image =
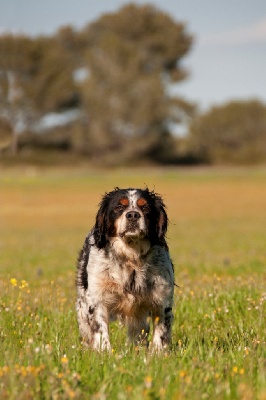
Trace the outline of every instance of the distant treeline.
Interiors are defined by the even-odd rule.
[[[183,67],[182,60],[190,51],[193,40],[183,23],[174,21],[170,16],[150,5],[138,5],[130,4],[113,13],[104,15],[79,31],[70,26],[63,27],[53,36],[30,37],[19,35],[4,34],[0,36],[0,158],[8,158],[11,153],[14,160],[22,154],[38,154],[45,158],[49,152],[67,153],[86,158],[92,163],[104,165],[133,164],[144,162],[167,164],[214,163],[250,163],[266,161],[266,106],[257,100],[233,102],[214,108],[203,114],[198,111],[197,105],[171,94],[171,85],[179,83],[187,77],[187,72]],[[172,134],[178,124],[185,126],[187,133],[180,138]]]

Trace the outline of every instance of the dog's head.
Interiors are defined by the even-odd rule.
[[[119,237],[126,242],[132,241],[149,240],[151,245],[159,244],[166,247],[165,235],[167,230],[168,220],[163,201],[161,197],[152,191],[145,189],[124,189],[116,188],[116,189],[104,195],[102,200],[96,217],[96,221],[94,229],[94,237],[96,246],[100,249],[105,247],[111,238]]]

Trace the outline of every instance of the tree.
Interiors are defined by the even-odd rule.
[[[190,148],[194,155],[203,161],[213,163],[222,163],[226,162],[241,163],[250,163],[264,161],[266,160],[266,106],[262,103],[256,100],[250,100],[248,101],[233,101],[221,106],[214,107],[204,114],[197,117],[191,125],[189,141]]]
[[[73,77],[74,61],[67,52],[66,53],[57,38],[49,38],[43,37],[35,38],[31,38],[24,36],[17,36],[8,34],[0,37],[0,97],[1,113],[0,117],[6,119],[12,128],[12,137],[13,137],[11,149],[14,154],[17,152],[17,146],[18,134],[25,130],[30,129],[46,112],[55,111],[71,106],[78,96]]]
[[[1,152],[3,151],[10,146],[12,139],[12,131],[11,127],[8,122],[4,119],[1,119],[0,117],[0,155],[1,157]]]
[[[88,44],[87,61],[89,76],[82,89],[84,107],[88,114],[90,123],[89,127],[90,143],[95,152],[100,155],[105,152],[125,152],[129,158],[141,155],[153,157],[151,149],[157,146],[169,148],[169,141],[161,138],[169,135],[169,122],[180,122],[180,117],[192,112],[193,108],[190,104],[181,99],[170,97],[168,89],[169,85],[183,80],[186,76],[186,72],[181,65],[181,61],[191,47],[192,39],[186,32],[184,25],[173,20],[166,14],[149,5],[141,6],[131,4],[121,8],[117,13],[107,14],[85,28],[83,34]]]
[[[41,118],[51,112],[61,112],[74,108],[78,109],[79,120],[72,124],[67,135],[71,147],[97,160],[106,160],[112,162],[123,158],[128,161],[145,158],[161,162],[170,162],[176,158],[175,143],[171,135],[170,128],[172,122],[178,123],[185,117],[192,114],[194,107],[183,99],[171,96],[169,86],[183,80],[187,75],[181,64],[182,59],[190,50],[192,38],[186,31],[184,24],[176,22],[168,15],[149,5],[141,6],[130,4],[111,14],[107,14],[78,31],[69,26],[61,28],[54,36],[29,38],[24,36],[5,35],[0,37],[0,119],[5,118],[13,133],[13,152],[16,153],[18,134],[23,130],[34,132]],[[60,143],[65,142],[60,132]],[[45,141],[42,137],[41,144]]]
[[[12,153],[16,153],[17,149],[17,136],[25,122],[26,118],[27,103],[24,100],[23,82],[22,84],[21,76],[26,73],[27,67],[26,50],[30,42],[30,39],[20,36],[16,38],[12,35],[3,35],[0,40],[0,81],[1,89],[0,91],[1,119],[6,121],[11,127],[12,133],[11,149]]]

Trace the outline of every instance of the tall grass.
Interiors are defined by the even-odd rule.
[[[15,170],[0,170],[0,399],[191,399],[266,399],[266,352],[265,348],[266,258],[266,170],[192,170],[158,169],[102,171],[72,170],[40,171],[32,169]],[[77,328],[75,310],[75,264],[78,251],[88,230],[92,226],[101,194],[115,187],[142,187],[146,185],[163,195],[168,208],[170,223],[168,238],[179,288],[175,289],[175,319],[173,329],[173,343],[168,352],[159,357],[150,355],[140,346],[134,348],[125,344],[126,338],[124,330],[115,322],[111,326],[112,356],[81,349]]]

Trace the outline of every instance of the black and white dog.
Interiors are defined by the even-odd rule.
[[[77,311],[80,333],[83,341],[96,350],[106,350],[111,351],[108,329],[109,321],[118,318],[128,326],[128,337],[136,344],[145,342],[149,332],[150,321],[153,321],[152,351],[158,352],[167,347],[171,340],[172,310],[174,279],[173,267],[169,254],[165,236],[167,230],[168,220],[164,204],[161,197],[149,189],[121,189],[118,188],[104,195],[97,214],[95,226],[86,238],[78,260],[77,281]]]

